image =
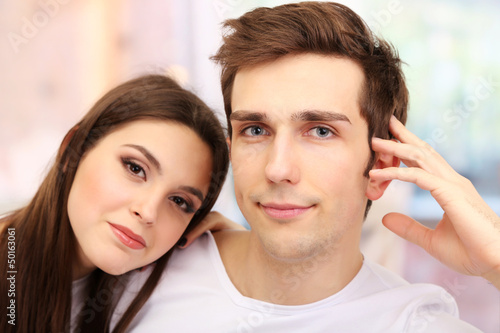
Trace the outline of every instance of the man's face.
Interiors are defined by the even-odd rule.
[[[353,61],[341,58],[311,54],[285,56],[276,61],[240,70],[236,75],[232,95],[232,108],[231,121],[232,129],[231,156],[234,178],[236,199],[243,214],[252,228],[252,237],[257,237],[267,253],[280,260],[306,259],[333,248],[346,247],[358,250],[360,232],[369,189],[369,180],[362,175],[369,161],[368,131],[366,122],[360,115],[359,96],[364,77],[361,68]]]

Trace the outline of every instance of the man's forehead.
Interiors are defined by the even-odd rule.
[[[313,121],[343,122],[347,124],[356,124],[361,116],[360,91],[364,81],[364,74],[359,65],[351,60],[343,58],[313,54],[302,54],[300,55],[289,55],[268,63],[249,67],[237,72],[231,95],[231,107],[232,111],[229,117],[230,121],[292,122]]]

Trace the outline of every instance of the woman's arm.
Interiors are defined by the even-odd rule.
[[[207,230],[214,232],[227,229],[242,230],[247,230],[243,226],[227,218],[218,212],[212,211],[206,216],[204,220],[200,223],[191,231],[185,237],[185,242],[182,242],[178,245],[182,248],[189,246],[192,242]]]

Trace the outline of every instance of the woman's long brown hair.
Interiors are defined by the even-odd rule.
[[[127,82],[106,93],[68,134],[61,145],[54,164],[29,204],[0,220],[4,227],[0,235],[0,259],[3,267],[0,271],[0,307],[2,311],[0,332],[51,332],[56,333],[69,331],[71,311],[72,266],[76,259],[76,240],[69,222],[67,207],[68,196],[81,158],[101,139],[120,126],[139,119],[155,119],[174,122],[191,128],[211,149],[213,161],[211,181],[206,199],[189,224],[186,233],[199,223],[210,210],[215,202],[225,179],[229,162],[224,133],[216,116],[198,97],[181,87],[171,79],[160,75],[148,75]],[[112,276],[96,268],[89,278],[87,303],[80,314],[80,324],[75,332],[109,332],[109,324],[114,305],[110,296],[112,292],[118,292],[128,276]],[[123,333],[154,289],[173,249],[157,261],[149,278],[113,331]],[[7,263],[9,252],[7,245],[9,228],[15,236],[15,326],[9,323],[10,318],[3,313],[13,299],[7,296],[11,285],[7,279],[8,275]],[[95,301],[101,302],[96,306]]]

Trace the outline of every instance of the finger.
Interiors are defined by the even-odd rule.
[[[416,162],[424,163],[424,161],[435,160],[436,163],[432,163],[432,164],[440,167],[442,176],[446,175],[450,172],[456,175],[454,170],[439,153],[437,153],[433,147],[428,143],[420,138],[410,131],[393,115],[390,121],[389,128],[392,134],[401,142],[415,146],[413,152],[408,156],[408,160]]]
[[[393,115],[390,120],[389,127],[390,132],[393,134],[396,139],[403,143],[407,143],[416,145],[420,146],[426,143],[417,136],[411,132]]]
[[[432,235],[433,230],[424,226],[415,220],[403,214],[397,213],[389,213],[383,217],[382,223],[390,230],[402,238],[407,240],[423,248],[427,251],[430,247],[430,242]]]
[[[378,138],[372,138],[372,149],[376,152],[380,154],[388,154],[399,158],[408,166],[419,166],[418,161],[424,157],[417,156],[418,150],[414,146],[407,144],[401,143],[391,140],[386,140]]]
[[[372,143],[372,149],[376,152],[383,154],[389,154],[397,157],[401,159],[403,163],[409,167],[419,167],[431,173],[445,177],[454,176],[456,173],[440,154],[438,154],[430,145],[418,146],[396,142],[392,140],[385,140],[378,138],[373,138]]]
[[[191,243],[204,233],[207,229],[208,228],[204,227],[202,223],[200,223],[187,234],[183,237],[184,239],[183,241],[179,243],[179,248],[184,248],[188,247]]]
[[[197,225],[187,234],[183,237],[184,239],[179,244],[179,248],[185,248],[190,245],[193,241],[203,234],[206,230],[212,230],[217,223],[223,216],[219,212],[213,211],[206,215],[204,219]]]
[[[412,183],[418,185],[422,190],[432,191],[442,186],[444,181],[440,178],[419,168],[403,168],[389,167],[391,168],[378,169],[374,169],[369,172],[370,179],[383,181],[392,180],[399,180]]]
[[[184,248],[188,247],[191,243],[201,235],[207,230],[209,230],[214,222],[213,216],[216,212],[209,212],[202,221],[198,224],[188,233],[182,237],[181,238],[178,243],[178,247],[180,248]]]

